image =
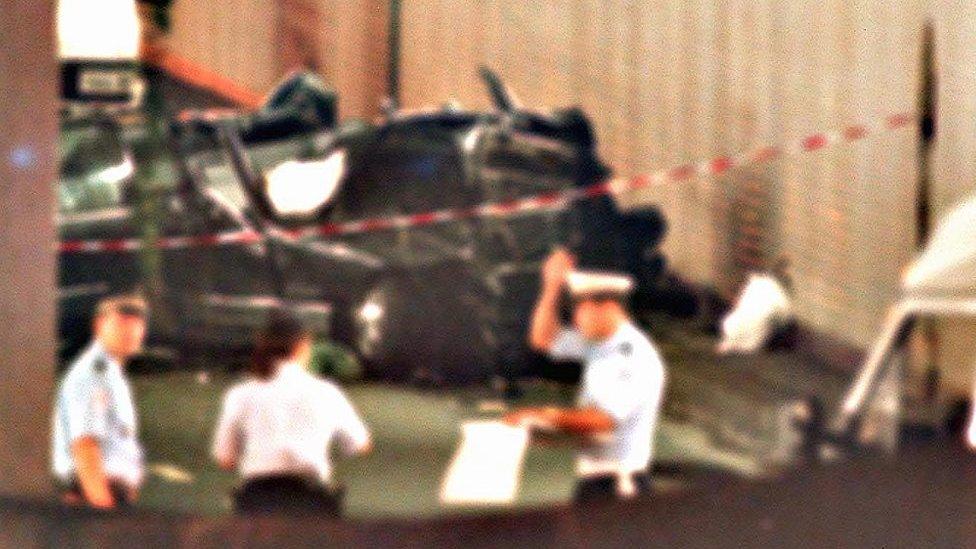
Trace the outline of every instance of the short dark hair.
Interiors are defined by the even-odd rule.
[[[271,377],[278,362],[292,355],[301,342],[311,337],[311,333],[303,324],[299,318],[286,309],[275,309],[269,313],[265,326],[256,334],[254,350],[251,363],[251,370],[258,378],[267,379]]]
[[[95,316],[98,317],[112,312],[122,315],[131,316],[135,316],[143,318],[147,317],[148,306],[145,300],[140,294],[120,294],[107,296],[100,299],[96,307]]]

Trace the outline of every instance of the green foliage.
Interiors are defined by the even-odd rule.
[[[331,377],[340,381],[349,382],[361,379],[363,373],[363,369],[356,355],[349,349],[337,343],[330,341],[317,341],[313,347],[310,370],[320,375]]]

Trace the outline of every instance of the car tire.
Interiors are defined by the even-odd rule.
[[[372,287],[348,314],[352,330],[352,346],[363,360],[369,377],[396,381],[413,380],[435,385],[459,385],[488,379],[495,371],[495,349],[491,319],[493,312],[491,296],[466,266],[432,266],[414,274],[389,276]]]
[[[409,378],[412,368],[410,357],[410,345],[417,335],[414,322],[415,312],[408,298],[415,292],[411,279],[403,277],[390,277],[380,281],[368,290],[359,302],[346,311],[346,320],[349,343],[364,362],[367,375],[372,378],[400,381]]]

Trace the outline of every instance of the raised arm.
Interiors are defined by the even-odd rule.
[[[559,301],[563,285],[567,275],[575,266],[575,259],[565,248],[558,248],[552,252],[546,260],[542,268],[542,281],[540,294],[533,313],[530,326],[528,342],[531,348],[539,352],[549,352],[561,327],[559,316]]]

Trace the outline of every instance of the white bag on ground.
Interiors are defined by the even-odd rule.
[[[514,501],[517,493],[524,457],[529,441],[529,429],[525,427],[513,427],[498,421],[471,421],[462,424],[462,439],[457,452],[447,470],[441,489],[440,500],[446,504],[467,505],[506,504]]]
[[[737,353],[753,353],[761,349],[777,329],[789,322],[792,317],[792,305],[788,294],[780,282],[770,274],[752,273],[733,309],[723,320],[721,325],[722,339],[717,349],[720,354]]]

